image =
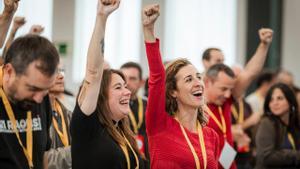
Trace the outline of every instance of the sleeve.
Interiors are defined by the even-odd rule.
[[[48,151],[48,169],[57,169],[55,168],[64,169],[70,169],[72,165],[71,156],[71,151],[70,146],[66,147],[63,147],[55,149],[52,149]]]
[[[146,128],[148,136],[150,136],[156,134],[161,131],[163,131],[166,126],[166,121],[167,115],[165,112],[165,70],[163,65],[159,47],[159,41],[157,38],[155,43],[145,43],[148,62],[149,66],[150,74],[148,83],[149,85],[149,92],[146,113]]]
[[[84,114],[80,108],[79,104],[77,102],[74,110],[72,116],[71,120],[70,127],[71,138],[76,138],[76,140],[81,140],[90,138],[97,128],[98,128],[102,125],[96,125],[100,123],[99,122],[97,116],[97,115],[95,112],[88,116]]]
[[[259,126],[258,131],[256,136],[257,158],[257,159],[261,160],[264,164],[264,166],[273,167],[295,166],[299,166],[300,160],[300,155],[299,151],[292,150],[286,149],[277,149],[275,146],[276,134],[275,127],[271,120],[267,118],[264,118]]]

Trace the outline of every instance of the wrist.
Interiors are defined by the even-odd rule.
[[[14,14],[14,11],[10,12],[6,10],[4,10],[1,16],[1,18],[5,19],[6,20],[12,19]]]
[[[268,48],[270,45],[270,43],[269,42],[261,41],[260,44],[261,46],[266,47]]]
[[[149,43],[154,42],[156,41],[156,39],[154,35],[154,31],[152,30],[153,31],[149,30],[144,30],[144,40],[147,42],[151,42]]]

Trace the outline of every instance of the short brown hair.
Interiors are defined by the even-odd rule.
[[[215,81],[218,76],[219,72],[223,72],[227,75],[232,78],[235,78],[235,75],[232,69],[228,66],[222,63],[218,64],[216,64],[210,67],[207,71],[205,77]]]
[[[14,41],[9,48],[6,53],[4,57],[4,64],[11,64],[15,70],[17,75],[21,75],[25,74],[28,67],[32,62],[36,61],[40,61],[41,64],[36,68],[41,71],[44,75],[51,76],[55,74],[59,63],[59,55],[56,49],[52,43],[47,39],[41,36],[37,35],[25,35],[27,36],[20,37],[14,40]]]
[[[208,48],[203,52],[202,56],[202,60],[205,60],[210,61],[211,57],[211,51],[217,51],[221,52],[222,51],[218,48],[217,48],[211,47],[213,48]]]

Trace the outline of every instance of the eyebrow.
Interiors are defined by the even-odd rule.
[[[35,90],[40,90],[38,91],[47,90],[50,88],[42,88],[28,84],[26,84],[26,86],[34,89]]]
[[[113,87],[115,87],[119,85],[122,86],[122,84],[122,83],[119,82],[113,85]],[[125,87],[126,85],[126,83],[123,84]]]
[[[192,77],[192,75],[186,75],[188,76],[184,77],[184,79]],[[200,73],[196,73],[196,76],[201,76],[202,78],[202,74]]]
[[[187,76],[183,78],[186,79],[192,77],[192,75],[187,75]]]

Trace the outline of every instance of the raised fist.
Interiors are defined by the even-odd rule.
[[[44,31],[44,27],[43,27],[40,25],[32,25],[32,28],[31,26],[29,34],[35,34],[39,35]]]
[[[121,0],[98,0],[98,2],[97,13],[101,15],[107,16],[109,15],[119,7],[120,1]]]
[[[270,44],[272,42],[273,34],[273,30],[272,30],[268,28],[261,28],[259,31],[259,33],[260,41],[265,44]]]
[[[19,0],[4,0],[4,11],[8,13],[12,13],[16,11],[18,7],[18,4]]]
[[[160,15],[159,10],[159,5],[157,4],[153,4],[145,7],[144,8],[142,12],[142,22],[144,27],[148,27],[153,28],[155,22],[159,16]]]
[[[26,22],[25,17],[18,17],[18,16],[14,18],[13,23],[13,27],[17,29],[23,26]]]

